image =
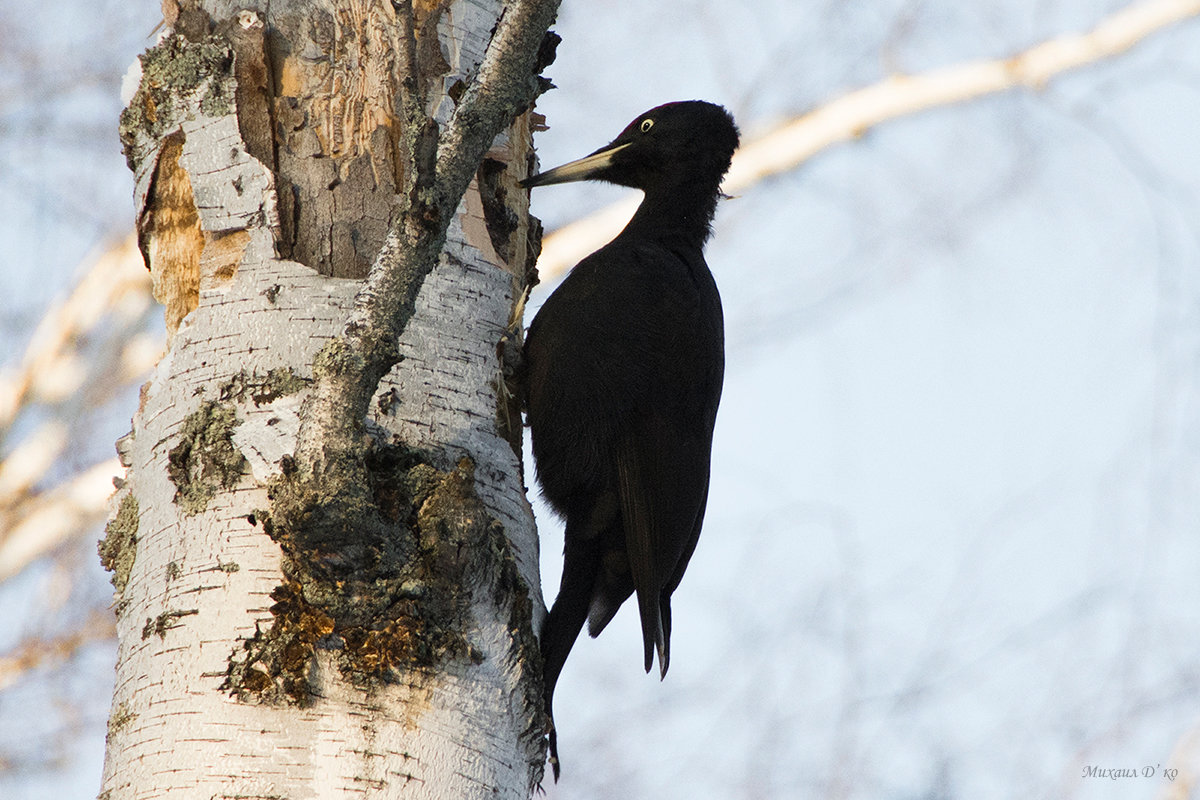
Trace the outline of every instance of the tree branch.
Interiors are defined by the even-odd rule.
[[[398,360],[396,341],[412,316],[420,286],[437,264],[451,219],[482,158],[503,128],[535,98],[538,86],[535,68],[538,48],[557,11],[559,0],[512,0],[505,6],[478,73],[464,94],[440,141],[434,175],[421,174],[426,168],[417,157],[415,186],[404,210],[395,220],[360,292],[341,336],[327,344],[313,366],[315,383],[310,408],[301,429],[297,454],[302,463],[317,470],[330,459],[340,460],[357,450],[362,421],[377,383]]]
[[[75,537],[96,529],[106,516],[106,504],[113,491],[113,479],[125,471],[116,458],[111,458],[74,475],[46,491],[21,496],[18,500],[0,506],[0,573],[0,582],[18,574],[33,562]]]
[[[420,154],[423,142],[430,136],[436,142],[437,133],[436,126],[430,126],[431,121],[426,114],[426,99],[423,82],[420,75],[417,54],[416,26],[412,0],[406,0],[395,5],[400,28],[398,57],[402,74],[399,83],[399,103],[405,127],[401,140],[403,147],[404,170],[405,180],[399,191],[407,195],[411,193],[422,170]]]
[[[83,647],[93,642],[114,638],[116,632],[115,619],[109,611],[92,613],[83,625],[65,634],[49,639],[39,636],[27,637],[8,653],[0,657],[0,691],[7,689],[31,671],[49,664],[70,659]]]
[[[11,577],[70,538],[89,532],[105,517],[105,504],[112,491],[112,478],[122,470],[114,458],[64,477],[50,488],[41,487],[52,470],[60,468],[76,437],[83,410],[98,408],[119,392],[144,378],[162,353],[163,342],[145,331],[147,321],[154,312],[150,278],[132,235],[93,259],[69,295],[48,309],[27,345],[20,366],[0,374],[0,443],[7,452],[0,464],[0,582]],[[16,424],[36,420],[36,424]]]
[[[479,164],[495,138],[519,111],[527,107],[536,97],[539,91],[536,61],[540,45],[557,12],[560,0],[520,0],[509,3],[503,13],[476,78],[466,91],[449,124],[438,151],[437,174],[442,203],[457,203],[464,193]]]
[[[96,257],[67,297],[57,302],[46,311],[29,341],[19,367],[0,372],[0,442],[4,442],[6,435],[23,409],[38,402],[56,407],[80,395],[92,396],[93,383],[111,380],[115,374],[138,380],[154,363],[139,352],[136,364],[91,363],[81,352],[82,343],[104,336],[105,344],[127,342],[141,330],[152,303],[151,280],[138,252],[135,240],[131,235]],[[104,352],[123,354],[128,346],[104,346]]]

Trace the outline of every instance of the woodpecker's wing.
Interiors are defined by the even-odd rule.
[[[618,485],[629,565],[638,603],[643,633],[645,668],[649,672],[657,648],[661,675],[665,675],[669,664],[669,598],[696,543],[706,498],[709,472],[709,437],[697,433],[694,421],[676,419],[658,409],[639,421],[623,437],[617,451]]]

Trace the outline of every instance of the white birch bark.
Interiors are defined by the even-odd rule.
[[[518,222],[499,255],[474,181],[450,223],[445,251],[422,287],[400,344],[403,357],[378,387],[362,446],[396,443],[425,451],[417,470],[398,474],[401,480],[424,481],[392,527],[417,527],[422,546],[444,528],[481,553],[432,552],[465,577],[466,611],[439,651],[418,660],[397,643],[419,623],[428,588],[415,578],[389,590],[383,610],[371,584],[338,583],[346,593],[362,592],[362,619],[331,617],[302,562],[306,546],[293,544],[290,557],[277,528],[269,535],[276,491],[293,466],[303,421],[311,411],[313,361],[326,343],[341,334],[362,281],[323,276],[307,265],[276,256],[282,232],[273,169],[250,154],[233,103],[233,71],[177,95],[178,126],[157,139],[142,137],[134,148],[138,205],[145,212],[171,180],[191,188],[197,220],[183,247],[198,263],[198,294],[146,387],[130,434],[118,447],[129,474],[117,497],[101,557],[113,571],[120,645],[102,798],[527,797],[541,778],[544,755],[539,664],[531,632],[544,613],[537,570],[537,540],[516,454],[503,427],[504,341],[525,281],[528,220],[524,192],[515,188],[531,153],[527,116],[522,114],[494,145],[490,156],[508,164],[504,200]],[[472,79],[504,4],[496,0],[457,0],[442,4],[437,29],[446,66],[441,88]],[[161,270],[180,260],[162,210],[146,227],[151,268]],[[338,143],[343,152],[379,145],[377,128]],[[311,40],[290,42],[298,58],[332,58]],[[330,105],[359,103],[358,110],[391,98],[330,95]],[[344,13],[377,13],[386,21],[390,5],[352,2]],[[446,127],[455,104],[446,97],[431,97],[439,123]],[[246,32],[263,22],[254,12],[230,17]],[[354,609],[359,598],[342,596],[337,608]],[[275,81],[290,81],[287,59]]]

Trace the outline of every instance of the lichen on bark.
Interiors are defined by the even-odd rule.
[[[113,573],[111,579],[114,588],[119,595],[124,593],[136,555],[137,536],[139,521],[139,503],[131,492],[127,492],[121,499],[116,512],[106,525],[105,536],[98,544],[98,552],[102,566]]]
[[[232,53],[227,42],[217,36],[207,36],[194,42],[174,32],[140,56],[142,78],[134,97],[120,115],[119,132],[132,168],[137,170],[132,160],[134,149],[140,136],[154,142],[161,139],[177,126],[186,112],[177,107],[180,101],[195,98],[201,111],[210,116],[220,116],[233,112],[232,71]]]
[[[110,740],[114,734],[130,723],[136,718],[136,714],[130,710],[129,705],[123,702],[118,704],[113,710],[108,721],[106,735],[106,742]]]
[[[245,701],[308,705],[317,649],[329,651],[343,675],[363,687],[400,681],[419,686],[449,660],[482,661],[483,655],[472,641],[471,594],[482,586],[502,586],[505,599],[516,597],[510,626],[525,648],[531,664],[536,653],[527,588],[518,573],[501,525],[490,516],[474,490],[474,464],[465,456],[449,472],[437,469],[430,454],[397,445],[375,446],[365,456],[370,494],[345,503],[315,485],[316,480],[294,474],[282,476],[271,488],[272,509],[253,516],[283,548],[285,582],[272,592],[271,628],[259,630],[231,657],[225,687]]]
[[[221,387],[220,401],[239,402],[250,401],[257,407],[275,400],[281,397],[297,393],[307,387],[309,382],[287,367],[278,367],[265,373],[241,371]]]
[[[155,633],[161,639],[165,638],[167,632],[178,626],[177,622],[180,618],[195,615],[200,612],[196,609],[189,609],[185,610],[170,610],[163,612],[152,618],[147,616],[141,634],[143,642]]]
[[[169,477],[176,487],[175,501],[186,515],[201,514],[219,490],[233,488],[246,466],[245,458],[233,443],[231,436],[233,428],[240,424],[235,411],[230,405],[207,400],[194,412],[185,418],[180,433],[180,440],[169,452],[167,469]]]

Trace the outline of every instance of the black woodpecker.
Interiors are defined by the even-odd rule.
[[[591,637],[598,636],[627,598],[636,591],[648,673],[656,650],[662,677],[668,672],[671,625],[670,597],[680,582],[700,533],[708,494],[711,446],[724,371],[723,318],[718,289],[702,255],[724,177],[739,141],[732,115],[716,104],[692,101],[664,104],[638,116],[616,139],[588,156],[529,178],[526,187],[596,179],[643,190],[645,196],[633,218],[614,240],[579,263],[543,305],[530,326],[525,350],[528,384],[526,405],[538,480],[549,503],[565,520],[564,568],[559,593],[541,632],[547,714],[552,716],[552,696],[559,674],[586,619]],[[559,775],[556,734],[551,722],[550,751],[555,778]]]

